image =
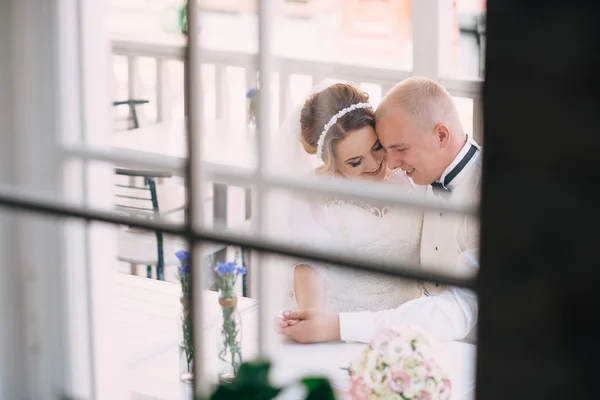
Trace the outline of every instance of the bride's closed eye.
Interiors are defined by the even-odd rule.
[[[357,166],[361,165],[362,158],[356,161],[348,161],[347,163],[353,167],[359,167]]]
[[[353,167],[357,167],[361,165],[363,157],[361,157],[363,156],[357,157],[347,160],[346,159],[346,163]],[[377,152],[383,150],[383,146],[378,139],[373,145],[371,149],[371,152]]]

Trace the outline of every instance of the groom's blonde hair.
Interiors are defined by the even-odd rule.
[[[441,123],[449,125],[451,129],[462,131],[462,128],[458,111],[452,97],[445,88],[434,81],[423,77],[410,77],[397,84],[384,96],[376,110],[376,121],[380,121],[391,112],[400,108],[404,109],[411,117],[416,124],[423,129],[427,129]]]

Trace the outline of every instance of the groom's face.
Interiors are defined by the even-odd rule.
[[[386,148],[388,165],[390,169],[402,168],[417,185],[427,185],[436,181],[443,171],[441,167],[442,149],[435,127],[429,128],[418,126],[402,108],[390,112],[377,122],[376,130],[382,145]]]

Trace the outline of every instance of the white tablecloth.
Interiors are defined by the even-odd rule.
[[[185,388],[179,380],[183,368],[178,347],[181,340],[181,305],[179,301],[180,285],[122,274],[116,274],[115,283],[118,297],[116,315],[118,336],[123,340],[122,347],[126,364],[128,390],[132,399],[160,399],[177,400],[184,399]],[[272,379],[274,384],[284,384],[306,375],[323,375],[329,378],[338,391],[347,389],[347,373],[340,368],[348,366],[350,361],[365,344],[330,343],[307,345],[292,343],[282,339],[273,359]],[[453,399],[470,399],[474,398],[475,346],[456,342],[442,343],[453,366],[451,373],[453,388]],[[214,325],[220,311],[216,292],[205,292],[205,340],[208,345],[204,357],[205,366],[212,377],[216,378],[217,355],[215,343],[219,328]],[[243,325],[243,356],[247,361],[257,354],[258,310],[256,302],[251,299],[241,298],[238,303]],[[296,398],[297,393],[291,392],[286,398]]]

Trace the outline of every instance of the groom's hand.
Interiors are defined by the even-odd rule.
[[[339,318],[338,314],[332,313],[327,311],[314,309],[295,310],[285,310],[283,314],[284,319],[280,327],[280,333],[293,339],[301,343],[313,343],[331,341],[340,339],[340,333]]]

